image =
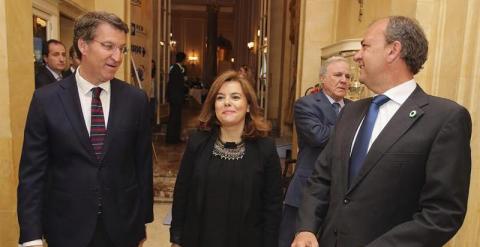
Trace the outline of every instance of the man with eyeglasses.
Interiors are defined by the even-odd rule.
[[[58,81],[64,78],[64,70],[66,67],[66,51],[65,47],[63,43],[59,41],[54,39],[49,39],[43,47],[42,54],[43,52],[43,57],[44,65],[39,67],[35,75],[35,88],[39,88],[43,86],[47,85],[53,82]]]
[[[74,28],[74,46],[80,60],[80,64],[74,75],[46,87],[36,90],[32,99],[25,129],[25,136],[20,164],[18,194],[18,215],[20,227],[20,244],[24,246],[42,246],[42,237],[47,241],[49,247],[66,246],[75,247],[126,247],[141,246],[146,236],[145,224],[153,221],[153,210],[151,132],[148,111],[148,101],[145,93],[114,77],[121,65],[126,48],[126,35],[129,27],[116,15],[104,12],[90,12],[77,19]]]

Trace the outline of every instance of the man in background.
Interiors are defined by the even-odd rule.
[[[67,64],[66,61],[66,51],[65,47],[63,43],[59,41],[54,39],[49,39],[42,50],[43,56],[44,66],[40,66],[38,70],[35,75],[35,87],[36,89],[49,84],[53,82],[61,80],[64,77],[63,72],[65,69]]]
[[[75,73],[76,70],[80,64],[80,60],[77,55],[73,45],[72,45],[69,50],[69,55],[70,65],[68,69],[64,72],[64,76],[66,77],[71,75]]]
[[[298,99],[294,106],[294,115],[299,151],[294,175],[289,186],[285,197],[283,213],[279,237],[279,247],[290,247],[295,235],[296,231],[295,225],[298,209],[300,205],[304,186],[306,181],[313,171],[315,161],[322,151],[326,144],[336,122],[337,117],[340,111],[350,100],[344,98],[346,95],[349,85],[351,76],[349,63],[344,57],[334,56],[327,59],[322,65],[320,71],[320,79],[322,83],[322,90],[317,93],[308,95]]]
[[[186,93],[188,92],[188,88],[186,86],[187,78],[187,74],[186,69],[184,63],[186,59],[186,54],[182,52],[177,52],[176,57],[176,63],[170,66],[169,71],[169,78],[167,86],[166,94],[170,109],[169,110],[169,118],[167,126],[166,141],[167,144],[176,144],[181,142],[181,136],[182,122],[181,117]]]

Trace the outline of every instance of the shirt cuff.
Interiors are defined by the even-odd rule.
[[[21,245],[18,246],[20,247],[36,246],[39,246],[37,245],[43,246],[43,241],[40,239],[35,240],[26,242],[25,242]]]

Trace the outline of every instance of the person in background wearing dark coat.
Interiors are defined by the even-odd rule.
[[[278,229],[281,218],[281,203],[282,199],[280,162],[274,141],[266,136],[270,128],[261,115],[256,96],[250,83],[234,71],[227,71],[220,75],[213,83],[200,113],[200,131],[190,136],[181,164],[174,191],[172,210],[172,219],[170,231],[170,240],[173,247],[278,247]]]
[[[78,57],[74,48],[74,46],[71,46],[69,50],[69,55],[70,65],[68,69],[64,72],[64,78],[76,73],[75,72],[76,70],[80,64],[80,60]]]
[[[147,96],[144,92],[114,77],[117,70],[121,67],[126,48],[127,24],[114,14],[103,12],[88,12],[76,21],[74,27],[74,45],[81,62],[74,75],[36,90],[33,96],[26,122],[23,147],[19,170],[18,201],[18,217],[20,228],[20,243],[26,246],[42,246],[42,238],[46,239],[49,247],[138,247],[146,236],[146,224],[153,221],[153,191],[151,131]]]
[[[176,63],[170,66],[169,71],[169,78],[167,86],[166,95],[170,107],[169,112],[169,117],[167,126],[166,141],[167,144],[175,144],[181,142],[181,134],[182,122],[181,118],[182,114],[182,110],[187,90],[186,85],[187,78],[187,74],[186,70],[184,66],[184,62],[186,58],[186,54],[182,52],[177,52],[176,57]]]
[[[351,76],[349,63],[345,58],[338,56],[327,58],[320,68],[320,79],[322,83],[322,89],[320,92],[308,95],[298,99],[294,106],[294,110],[295,126],[296,126],[299,151],[296,164],[295,172],[288,188],[284,202],[282,221],[280,229],[279,243],[279,247],[290,247],[295,235],[296,230],[295,225],[298,209],[300,205],[302,192],[306,181],[313,171],[315,161],[322,151],[328,141],[328,139],[333,130],[338,115],[340,110],[351,101],[345,98],[348,90]]]
[[[66,51],[65,47],[63,43],[59,41],[54,39],[49,39],[43,47],[42,51],[43,55],[44,66],[40,66],[38,70],[35,75],[35,87],[36,89],[49,84],[53,82],[58,81],[64,78],[63,72],[67,66],[66,59]]]
[[[347,105],[339,115],[336,125],[327,145],[315,164],[314,172],[307,182],[298,214],[297,234],[291,247],[339,246],[344,247],[392,247],[396,246],[423,247],[441,247],[454,236],[462,224],[467,210],[471,164],[470,140],[471,136],[471,120],[469,112],[462,106],[452,101],[426,94],[415,81],[414,76],[422,67],[427,58],[428,42],[420,25],[412,18],[400,16],[392,16],[375,21],[369,26],[361,42],[361,49],[354,55],[354,59],[359,65],[360,71],[359,80],[375,93],[375,97],[359,100]]]

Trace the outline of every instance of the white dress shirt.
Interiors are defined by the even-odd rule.
[[[367,153],[372,144],[381,132],[397,111],[401,106],[413,92],[417,86],[416,82],[412,79],[394,87],[390,89],[383,93],[383,95],[387,96],[390,100],[380,106],[376,121],[375,122],[367,151]],[[352,151],[359,130],[362,123],[358,127],[355,136],[352,143],[351,150]]]
[[[92,92],[92,88],[101,87],[102,89],[100,96],[105,122],[105,128],[107,128],[108,124],[109,113],[111,93],[111,86],[110,81],[103,82],[97,86],[89,82],[80,75],[79,70],[81,70],[80,66],[75,73],[80,101],[82,111],[87,129],[90,135],[91,123],[91,110]]]
[[[105,128],[107,128],[109,112],[110,104],[111,86],[110,81],[103,82],[97,86],[89,82],[85,79],[79,74],[79,69],[77,69],[75,75],[76,80],[78,89],[79,97],[82,111],[88,133],[90,134],[91,124],[91,114],[92,88],[97,87],[101,87],[102,89],[100,96],[105,122]],[[24,247],[41,245],[43,244],[41,238],[36,240],[26,242],[18,247]]]
[[[336,101],[328,95],[326,93],[322,92],[327,98],[331,104],[335,103],[339,103],[340,107],[341,110],[345,105],[343,98],[341,100],[337,101]]]
[[[48,65],[44,66],[49,70],[57,81],[62,80],[60,79],[64,79],[63,78],[62,74],[60,74],[51,69]]]

